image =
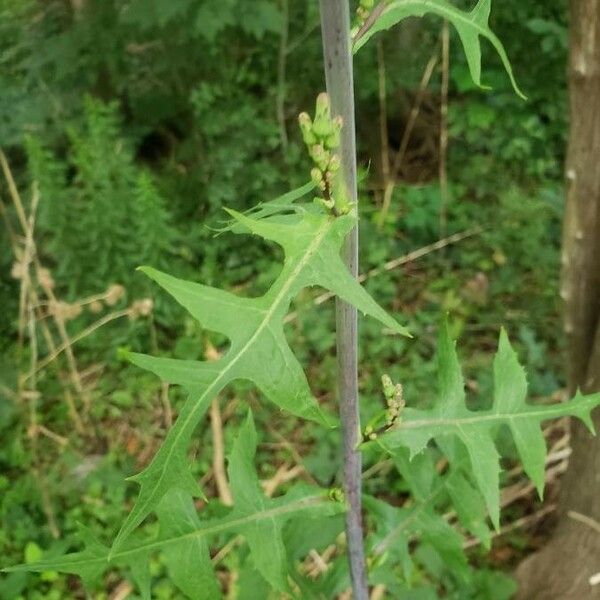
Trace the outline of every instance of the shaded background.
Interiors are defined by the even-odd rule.
[[[224,217],[222,206],[243,210],[307,182],[310,165],[297,128],[297,113],[311,109],[316,95],[324,86],[317,2],[306,0],[130,0],[0,0],[0,142],[5,158],[0,186],[0,440],[0,555],[10,564],[64,549],[82,520],[106,540],[113,535],[132,489],[122,480],[149,461],[179,405],[179,395],[119,359],[120,347],[195,360],[219,348],[223,341],[203,330],[134,270],[147,263],[182,277],[254,295],[265,290],[278,272],[279,250],[247,236],[214,235]],[[492,49],[484,48],[484,80],[494,91],[475,90],[457,37],[451,32],[447,156],[440,156],[441,68],[439,19],[409,20],[362,50],[355,62],[361,199],[361,271],[368,271],[455,233],[469,232],[469,237],[369,278],[365,284],[386,308],[403,315],[416,339],[412,341],[381,335],[378,325],[361,323],[361,382],[365,420],[377,411],[378,381],[383,370],[404,383],[408,400],[430,397],[438,315],[448,310],[461,344],[471,403],[483,405],[491,386],[491,359],[500,326],[505,324],[527,367],[533,397],[548,397],[564,386],[559,340],[558,255],[563,207],[563,162],[566,145],[566,6],[559,0],[522,2],[508,0],[494,4],[491,25],[506,47],[528,102],[517,99]],[[256,392],[239,384],[222,399],[224,420],[236,422],[250,401],[262,425],[263,478],[270,478],[290,459],[275,430],[294,442],[306,468],[325,486],[337,476],[337,437],[284,419],[257,401]],[[333,318],[331,302],[315,306],[309,293],[299,299],[288,330],[317,396],[333,410]],[[0,598],[83,598],[75,580],[51,573],[0,579]],[[36,203],[32,232],[42,276],[24,299],[18,252],[21,247],[17,192],[28,216]],[[194,468],[209,492],[218,495],[210,474],[212,438],[208,423],[197,435]],[[516,532],[484,562],[508,569],[533,541]],[[157,563],[155,596],[176,598]],[[535,508],[532,495],[508,509],[515,519]],[[384,475],[370,489],[402,494]],[[448,197],[448,227],[439,228],[442,196]],[[447,189],[440,189],[440,164],[446,158]],[[16,382],[33,369],[24,396]],[[389,209],[383,209],[385,186],[393,187]],[[72,343],[73,347],[44,364],[44,358]],[[116,590],[121,582],[113,576],[104,589]],[[225,429],[225,447],[236,428]]]

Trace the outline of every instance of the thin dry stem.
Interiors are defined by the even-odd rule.
[[[473,228],[454,234],[431,244],[418,249],[400,257],[388,261],[381,266],[372,269],[358,277],[358,281],[362,283],[368,279],[407,264],[434,252],[438,251],[446,247],[460,242],[473,236],[481,234],[485,228],[478,226]],[[313,305],[321,305],[335,296],[330,292],[325,292],[317,296],[313,301]],[[287,315],[284,322],[288,323],[298,318],[298,312],[294,311]]]
[[[447,165],[448,145],[448,104],[449,82],[449,54],[450,44],[449,23],[445,19],[442,30],[442,67],[441,90],[440,122],[439,157],[440,206],[440,237],[446,236],[447,226],[447,217],[449,197]]]
[[[165,417],[165,428],[170,429],[173,424],[173,413],[172,408],[169,397],[169,387],[170,387],[168,382],[161,382],[161,391],[160,389],[161,403],[162,403]]]
[[[211,405],[210,414],[211,427],[213,438],[213,472],[220,500],[225,506],[233,506],[233,499],[226,472],[223,436],[223,429],[219,402],[218,398],[214,398]]]
[[[287,53],[287,47],[289,35],[289,0],[281,0],[282,27],[280,37],[278,60],[277,86],[276,103],[277,118],[279,127],[282,152],[285,160],[287,154],[288,144],[288,138],[285,115],[286,87]]]
[[[52,353],[47,356],[37,364],[35,371],[30,371],[25,377],[26,381],[28,379],[47,366],[59,356],[63,352],[72,354],[72,346],[93,333],[101,327],[117,319],[129,316],[131,310],[127,308],[106,315],[92,324],[57,347]],[[79,385],[83,390],[79,371],[77,371],[78,375]]]
[[[381,211],[378,217],[378,222],[380,225],[384,223],[390,208],[393,194],[398,176],[407,151],[410,138],[420,112],[421,106],[425,96],[425,92],[430,81],[438,61],[437,51],[430,59],[426,65],[412,109],[406,126],[403,135],[398,152],[395,157],[389,179],[384,191],[384,197]]]
[[[596,532],[600,534],[600,523],[596,520],[588,516],[582,514],[576,511],[571,510],[567,512],[567,516],[572,519],[586,525],[592,529]]]
[[[377,46],[378,70],[378,86],[379,108],[380,141],[381,149],[381,168],[384,190],[388,186],[390,174],[389,138],[388,127],[387,104],[386,78],[385,55],[382,40],[379,38]]]
[[[530,515],[525,516],[503,527],[497,532],[492,532],[492,537],[493,539],[510,532],[530,525],[538,521],[556,510],[556,504],[550,504]],[[472,536],[464,542],[463,547],[465,549],[472,548],[481,545],[481,540]]]

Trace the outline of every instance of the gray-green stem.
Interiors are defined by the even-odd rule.
[[[361,509],[361,455],[357,448],[361,435],[357,375],[357,310],[338,298],[336,309],[338,380],[339,401],[343,440],[344,483],[349,509],[346,515],[346,534],[354,600],[368,600],[368,589],[364,549]],[[331,103],[332,116],[341,116],[344,123],[341,134],[341,154],[342,170],[347,190],[347,197],[352,203],[357,201],[356,158],[353,75],[350,33],[350,22],[348,0],[320,0],[323,49],[327,90]],[[343,259],[353,275],[358,276],[358,225],[350,233],[343,248]]]

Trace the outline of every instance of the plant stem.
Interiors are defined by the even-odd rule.
[[[338,299],[336,309],[338,380],[339,398],[343,440],[344,484],[349,508],[346,514],[346,534],[354,600],[368,600],[368,590],[364,550],[361,508],[361,456],[357,448],[360,438],[360,424],[357,373],[357,314],[354,308]],[[320,0],[323,49],[327,89],[330,99],[333,116],[341,116],[344,124],[341,135],[341,156],[342,170],[349,200],[357,202],[356,154],[352,55],[350,45],[350,24],[348,0]],[[358,225],[349,234],[343,249],[343,259],[353,275],[358,276]]]

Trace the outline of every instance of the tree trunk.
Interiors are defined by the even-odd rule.
[[[570,101],[570,135],[566,169],[567,187],[567,201],[563,235],[562,278],[561,295],[564,301],[565,329],[568,352],[568,379],[571,394],[579,388],[588,393],[600,390],[600,0],[571,0],[571,41],[569,79]],[[600,572],[600,533],[591,526],[568,517],[571,510],[600,523],[600,436],[593,437],[578,420],[572,424],[572,456],[567,472],[562,480],[559,504],[559,524],[553,537],[545,548],[525,561],[516,572],[521,585],[519,599],[569,600],[600,599],[600,585],[591,586],[589,578]],[[600,431],[600,414],[596,411],[594,421],[596,429]]]

